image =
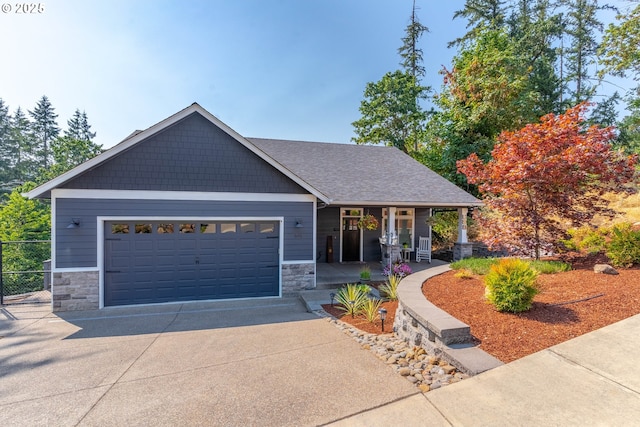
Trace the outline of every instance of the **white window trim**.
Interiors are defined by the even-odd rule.
[[[396,212],[395,219],[396,223],[394,228],[397,234],[399,228],[398,225],[399,221],[403,219],[411,219],[411,239],[410,244],[408,249],[414,252],[415,248],[414,244],[415,238],[415,229],[416,223],[415,208],[406,208],[402,207],[400,208],[396,208]],[[387,208],[382,208],[382,226],[381,228],[382,232],[381,237],[387,232],[387,226],[386,222],[388,218],[388,213]],[[410,215],[401,215],[397,212],[401,210],[406,211],[410,211],[413,213]],[[402,245],[403,241],[398,244]]]

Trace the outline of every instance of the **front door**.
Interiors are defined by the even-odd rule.
[[[360,261],[360,230],[357,225],[359,218],[349,218],[345,217],[342,221],[343,232],[342,257],[342,261],[346,262],[349,261]]]

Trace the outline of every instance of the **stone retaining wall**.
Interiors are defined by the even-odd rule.
[[[470,327],[437,307],[427,300],[422,293],[422,284],[429,278],[450,270],[448,265],[426,269],[408,276],[401,281],[398,290],[398,296],[399,302],[394,321],[394,330],[397,336],[409,344],[422,347],[429,353],[443,359],[464,373],[474,375],[499,366],[502,362],[473,345]]]

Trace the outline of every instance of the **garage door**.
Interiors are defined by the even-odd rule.
[[[187,220],[171,222],[137,221],[121,221],[105,222],[105,271],[104,306],[216,299],[274,296],[279,296],[279,223],[275,221],[199,221]]]

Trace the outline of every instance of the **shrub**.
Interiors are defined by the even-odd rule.
[[[584,226],[568,230],[569,239],[560,241],[568,250],[581,251],[591,254],[601,253],[605,251],[607,237],[610,233],[610,229],[602,227],[594,230],[591,226]]]
[[[473,278],[473,273],[471,270],[465,268],[458,270],[454,275],[454,277],[462,279],[469,279]]]
[[[370,287],[366,285],[348,284],[339,289],[336,295],[336,301],[340,304],[336,307],[342,310],[353,316],[360,311],[368,298],[368,294],[370,291]],[[351,304],[352,300],[354,304]]]
[[[485,294],[489,302],[493,304],[498,311],[504,311],[516,313],[530,309],[534,296],[538,293],[538,289],[536,281],[538,273],[525,262],[518,259],[503,259],[497,264],[492,266],[485,278]]]
[[[398,293],[397,295],[398,286],[401,280],[401,277],[396,275],[392,275],[388,277],[388,278],[386,283],[380,286],[379,290],[384,297],[389,300],[394,301],[398,299]]]
[[[380,299],[371,298],[367,298],[362,307],[360,311],[369,322],[374,323],[378,316],[379,315],[378,310],[380,309],[382,302]]]
[[[623,223],[615,226],[612,231],[611,236],[611,240],[607,246],[606,254],[614,266],[621,267],[630,267],[636,264],[640,264],[640,230],[634,230],[629,223]]]

